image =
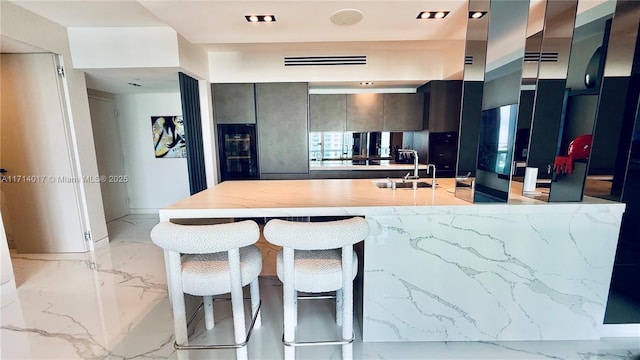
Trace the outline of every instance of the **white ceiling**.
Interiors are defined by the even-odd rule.
[[[362,0],[342,1],[327,0],[279,1],[250,1],[240,0],[228,1],[210,0],[186,1],[131,0],[57,1],[10,0],[15,4],[65,27],[142,27],[169,26],[192,43],[201,45],[209,51],[237,50],[250,51],[271,47],[288,48],[292,53],[301,52],[311,48],[329,52],[347,48],[386,48],[391,52],[408,47],[421,47],[420,42],[424,42],[424,48],[433,47],[432,41],[457,40],[458,45],[466,37],[467,0],[382,0],[366,1]],[[98,90],[117,93],[153,91],[176,91],[175,73],[145,69],[119,69],[115,70],[87,70],[87,85]],[[364,15],[362,21],[350,26],[335,25],[330,20],[330,16],[339,9],[359,9]],[[417,20],[416,16],[422,10],[442,10],[451,12],[444,20]],[[277,21],[273,23],[248,23],[243,16],[251,14],[275,14]],[[145,89],[128,86],[126,82],[143,82]],[[414,86],[421,81],[404,81],[405,85]],[[332,86],[350,87],[353,83],[337,84]],[[395,86],[395,82],[385,82],[382,86]],[[312,86],[326,87],[328,84],[312,83]]]
[[[192,43],[201,44],[224,43],[255,43],[361,41],[465,39],[467,0],[412,0],[336,1],[332,0],[312,1],[246,1],[242,0],[226,1],[213,0],[201,1],[136,1],[130,0],[62,1],[52,0],[48,1],[12,0],[17,5],[67,27],[121,27],[170,26]],[[346,8],[360,9],[364,15],[363,20],[352,26],[334,25],[329,18],[333,12]],[[445,20],[415,20],[421,10],[439,10],[452,11]],[[243,16],[252,14],[275,14],[277,21],[273,23],[248,23]]]
[[[223,43],[292,43],[358,41],[378,41],[463,39],[466,35],[467,4],[465,0],[354,1],[310,1],[188,1],[177,3],[169,1],[142,1],[143,6],[175,29],[191,42],[200,44]],[[358,9],[364,14],[363,19],[354,25],[349,26],[335,25],[330,20],[330,16],[339,9]],[[445,20],[415,20],[418,13],[424,10],[442,10],[451,12]],[[251,14],[275,14],[277,21],[273,23],[248,23],[243,16]]]
[[[207,51],[222,51],[231,49],[244,51],[263,50],[274,46],[293,50],[322,49],[327,52],[347,48],[385,48],[392,52],[407,46],[428,48],[448,42],[459,47],[466,34],[468,0],[354,0],[350,1],[322,0],[249,1],[241,0],[226,1],[220,0],[150,0],[35,1],[29,0],[10,0],[15,4],[65,27],[146,27],[169,26],[192,43],[202,45]],[[98,90],[116,93],[155,91],[173,91],[177,90],[176,73],[169,70],[143,69],[87,70],[87,85]],[[349,8],[358,9],[365,15],[359,23],[349,26],[334,25],[329,18],[335,11]],[[440,10],[451,11],[444,20],[419,20],[415,17],[423,10]],[[243,16],[252,14],[274,14],[278,20],[274,23],[248,23]],[[145,82],[145,89],[130,87],[125,82]],[[545,0],[531,0],[532,7],[539,7]],[[592,5],[606,0],[586,0]],[[325,87],[331,84],[316,83],[312,86]],[[404,81],[412,86],[420,82],[418,78],[413,82]],[[352,86],[349,84],[332,84],[336,86]],[[3,53],[6,42],[2,39]]]

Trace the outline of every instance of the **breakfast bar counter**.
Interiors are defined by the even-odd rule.
[[[361,321],[363,341],[475,341],[600,339],[619,230],[624,204],[585,197],[585,201],[578,203],[549,203],[517,196],[507,204],[473,204],[453,197],[453,179],[439,179],[437,188],[380,188],[375,184],[384,180],[359,179],[355,180],[286,180],[225,182],[160,210],[161,221],[179,218],[250,218],[336,216],[363,216],[370,224],[370,233],[364,242],[363,266],[359,271],[362,278],[362,310],[357,314]]]

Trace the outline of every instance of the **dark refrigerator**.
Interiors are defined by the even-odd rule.
[[[225,124],[223,125],[218,125],[218,139],[221,181],[235,180],[259,179],[256,143],[256,130],[254,124]]]

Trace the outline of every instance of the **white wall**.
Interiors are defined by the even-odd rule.
[[[208,54],[201,46],[192,44],[170,27],[122,27],[118,28],[72,27],[67,29],[71,53],[76,67],[82,69],[90,69],[105,68],[109,69],[122,68],[153,68],[172,69],[185,72],[198,79],[208,79]]]
[[[75,65],[79,68],[124,68],[147,67],[177,67],[179,63],[177,33],[171,27],[137,27],[115,28],[100,28],[83,27],[79,28],[68,28],[69,42]]]
[[[177,40],[179,56],[180,70],[195,78],[202,79],[209,79],[209,74],[208,53],[200,46],[192,44],[186,39],[178,34],[177,36]]]
[[[180,93],[163,93],[161,94],[132,94],[116,95],[116,105],[118,109],[118,119],[124,156],[125,173],[130,177],[127,186],[128,196],[130,200],[130,213],[157,213],[157,210],[189,196],[188,172],[186,158],[174,159],[155,158],[152,139],[151,116],[182,115]]]
[[[301,49],[294,46],[266,44],[251,46],[238,46],[231,49],[209,51],[209,71],[210,81],[214,83],[236,82],[301,82],[364,81],[417,81],[440,80],[462,68],[464,55],[464,41],[453,42],[446,41],[400,42],[385,42],[373,44],[346,43],[338,45],[331,43],[332,49],[323,48],[323,44],[310,44]],[[313,66],[287,67],[283,66],[283,56],[325,56],[328,55],[367,55],[367,66]],[[457,69],[450,68],[443,60],[454,59]]]

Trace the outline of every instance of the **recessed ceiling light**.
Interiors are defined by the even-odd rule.
[[[128,82],[127,84],[131,86],[137,87],[141,87],[142,85],[138,83],[132,82]]]
[[[473,11],[469,12],[469,18],[476,19],[482,18],[486,13],[487,15],[487,11]]]
[[[368,86],[374,85],[374,82],[366,81],[368,82],[360,82],[361,85]]]
[[[449,13],[449,11],[421,11],[416,18],[417,19],[442,19],[446,17]]]
[[[266,14],[268,15],[245,15],[245,19],[249,22],[275,22],[276,20],[275,16],[271,14]]]

